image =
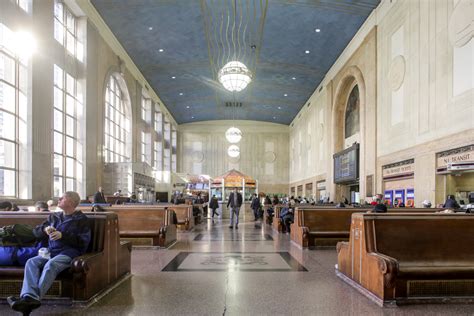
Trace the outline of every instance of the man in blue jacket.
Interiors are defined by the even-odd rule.
[[[46,293],[59,273],[70,267],[71,261],[76,257],[85,253],[88,247],[91,238],[91,234],[87,217],[80,211],[75,210],[80,201],[78,193],[71,191],[67,191],[59,200],[58,206],[63,212],[52,213],[45,222],[35,228],[34,233],[38,239],[49,238],[48,248],[49,250],[49,255],[37,256],[32,258],[27,261],[25,267],[23,284],[21,292],[20,299],[13,297],[8,297],[8,302],[13,310],[19,311],[27,314],[41,305],[41,299]]]

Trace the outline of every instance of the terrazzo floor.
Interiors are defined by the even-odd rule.
[[[72,308],[64,306],[42,306],[31,315],[231,315],[474,315],[474,305],[412,305],[393,308],[381,308],[335,276],[334,268],[337,258],[335,249],[325,250],[302,250],[290,242],[289,235],[274,233],[269,226],[246,222],[240,224],[238,230],[228,228],[228,220],[214,221],[207,220],[204,224],[199,225],[191,232],[179,232],[177,243],[169,249],[157,250],[132,250],[132,276],[96,303],[88,308]],[[14,315],[7,305],[0,305],[0,315]]]

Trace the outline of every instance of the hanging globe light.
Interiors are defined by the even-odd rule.
[[[242,63],[237,61],[231,61],[225,65],[218,73],[218,79],[220,83],[224,86],[224,88],[232,92],[238,92],[246,88],[247,85],[251,82],[252,78],[252,74],[250,70]]]
[[[237,143],[241,140],[242,136],[242,134],[241,130],[235,127],[231,127],[226,131],[225,135],[226,139],[231,143]]]
[[[240,154],[240,150],[238,146],[236,145],[230,145],[227,152],[230,157],[235,158],[239,156]]]

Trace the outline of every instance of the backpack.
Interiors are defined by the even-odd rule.
[[[5,226],[0,228],[0,246],[18,246],[22,247],[26,245],[34,245],[36,241],[36,238],[33,232],[33,228],[29,225],[21,224],[16,224],[12,225]]]
[[[38,255],[38,251],[43,244],[39,243],[35,246],[28,247],[8,246],[4,247],[0,247],[0,266],[24,266],[27,260]]]

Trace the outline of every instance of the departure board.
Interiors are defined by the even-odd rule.
[[[334,183],[343,183],[352,182],[358,180],[359,176],[359,144],[355,144],[351,146],[351,147],[333,155],[334,163]]]

